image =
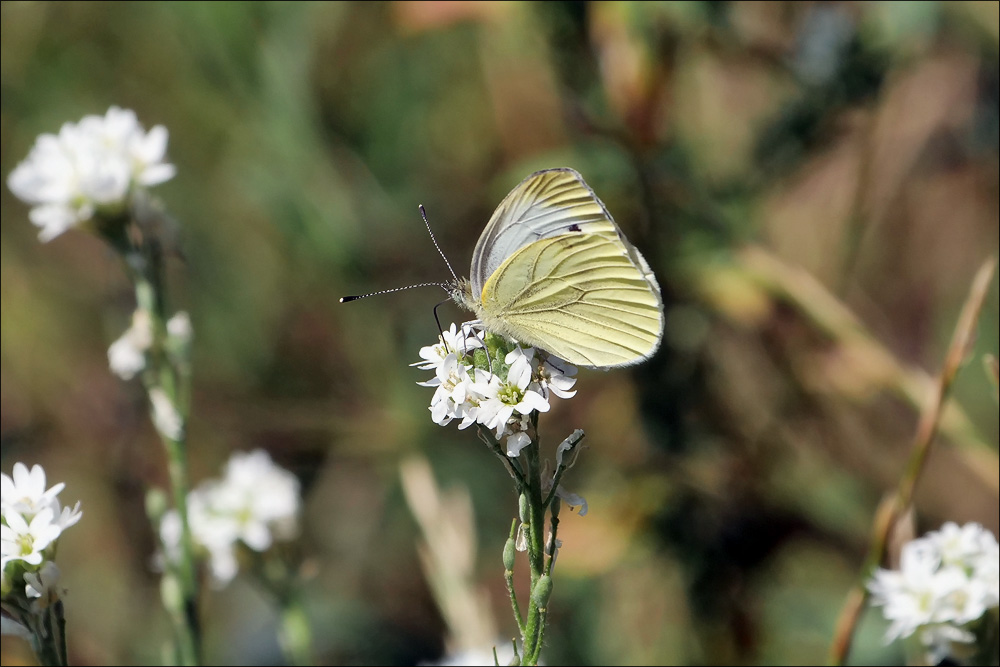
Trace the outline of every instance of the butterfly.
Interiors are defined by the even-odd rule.
[[[605,369],[635,364],[652,357],[661,342],[664,320],[660,289],[649,266],[637,249],[627,240],[599,198],[576,171],[567,167],[537,171],[523,180],[501,202],[479,238],[473,254],[469,280],[455,278],[454,283],[426,283],[340,299],[344,302],[408,288],[434,285],[444,287],[454,301],[475,313],[485,329],[550,353],[576,366]]]
[[[457,280],[449,291],[453,300],[474,312],[487,330],[546,351],[577,366],[605,369],[636,364],[652,356],[661,342],[664,320],[661,293],[653,273],[642,255],[626,238],[605,207],[579,173],[568,167],[535,171],[516,186],[499,205],[480,236],[473,253],[470,280]]]

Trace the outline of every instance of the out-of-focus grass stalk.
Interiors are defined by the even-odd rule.
[[[181,521],[180,552],[176,561],[170,559],[161,586],[161,597],[171,619],[175,637],[175,661],[181,665],[196,665],[200,663],[200,625],[198,611],[198,593],[199,585],[187,508],[188,490],[186,440],[191,378],[189,359],[175,360],[166,352],[167,322],[166,292],[162,246],[154,234],[145,235],[138,243],[129,235],[131,226],[127,220],[123,224],[107,228],[105,235],[121,255],[127,272],[133,284],[138,308],[148,313],[151,319],[152,343],[148,356],[148,365],[141,377],[150,400],[150,411],[155,425],[157,408],[152,399],[153,391],[162,391],[176,411],[180,422],[174,436],[157,427],[166,457],[172,497]],[[135,227],[144,227],[136,219]]]
[[[978,321],[996,265],[996,259],[990,258],[978,271],[973,281],[969,296],[964,305],[951,340],[944,363],[931,397],[922,410],[910,455],[894,494],[885,499],[876,515],[873,525],[871,544],[860,573],[859,579],[849,594],[836,625],[829,656],[829,664],[842,665],[848,656],[854,633],[868,598],[867,582],[873,572],[883,561],[890,535],[899,519],[907,513],[911,507],[914,492],[936,434],[944,406],[958,371],[970,355]]]
[[[443,492],[438,486],[426,458],[414,456],[400,464],[400,476],[405,498],[423,534],[418,550],[422,568],[448,628],[447,651],[454,654],[466,651],[482,651],[497,639],[496,622],[490,607],[488,593],[474,582],[476,558],[476,532],[470,497],[467,488],[455,487]]]
[[[729,276],[744,282],[745,287],[762,289],[769,295],[786,302],[806,317],[815,328],[864,361],[871,383],[894,392],[916,408],[922,410],[927,396],[936,390],[937,381],[920,368],[907,366],[882,345],[844,304],[807,271],[787,264],[763,248],[749,246],[736,255],[735,275]],[[942,407],[937,426],[956,446],[955,451],[965,462],[970,472],[980,478],[995,492],[1000,491],[997,454],[977,433],[962,408],[954,403]],[[711,273],[703,273],[700,279],[703,291],[713,292],[710,281],[715,280]]]

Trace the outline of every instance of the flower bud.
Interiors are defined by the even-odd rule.
[[[508,538],[505,543],[503,550],[503,563],[506,571],[512,571],[514,566],[516,553],[515,544],[515,540],[512,538]]]
[[[526,523],[530,520],[528,515],[529,511],[528,499],[526,493],[522,493],[519,498],[519,518],[522,523]]]
[[[531,592],[532,600],[540,610],[545,610],[552,591],[552,580],[550,575],[543,574],[537,581]]]

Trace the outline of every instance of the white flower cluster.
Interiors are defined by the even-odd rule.
[[[169,133],[163,126],[155,126],[147,134],[133,111],[112,106],[104,116],[88,115],[78,123],[65,123],[57,135],[45,133],[39,136],[28,156],[9,176],[8,186],[17,197],[33,206],[29,214],[31,222],[41,228],[39,239],[46,242],[101,213],[112,215],[124,211],[135,188],[152,186],[165,182],[175,176],[175,166],[164,161]]]
[[[995,536],[977,523],[968,523],[964,527],[948,521],[942,527],[906,544],[902,549],[899,570],[878,569],[868,584],[873,604],[882,607],[883,614],[890,623],[886,636],[886,643],[917,633],[932,665],[952,654],[952,643],[972,643],[975,638],[966,625],[983,616],[988,609],[997,607],[1000,600],[1000,579],[998,575],[1000,552]]]
[[[478,423],[494,431],[498,439],[506,437],[506,454],[515,458],[530,441],[527,418],[533,411],[544,412],[550,410],[550,396],[565,398],[574,396],[576,367],[541,350],[516,346],[503,356],[488,361],[484,350],[484,331],[478,322],[465,322],[459,330],[453,323],[436,345],[424,347],[419,351],[422,361],[410,364],[424,370],[434,370],[435,377],[419,385],[436,388],[429,407],[433,421],[444,426],[456,419],[460,420],[459,428],[463,429]]]
[[[79,502],[72,508],[61,506],[57,496],[66,485],[62,482],[46,490],[46,476],[43,468],[37,464],[30,469],[19,461],[13,465],[12,476],[0,473],[0,559],[2,563],[2,600],[29,613],[31,604],[48,605],[58,578],[58,569],[53,561],[56,549],[56,542],[64,530],[78,522],[82,515],[79,509]]]
[[[299,482],[294,474],[276,465],[264,450],[249,452],[235,452],[227,463],[222,478],[205,481],[188,494],[188,516],[194,545],[207,553],[213,581],[219,588],[228,583],[238,572],[237,548],[240,542],[258,553],[267,550],[275,540],[286,541],[297,537],[300,502]],[[180,549],[181,525],[179,514],[173,510],[164,515],[160,526],[161,538],[169,559],[177,558]]]

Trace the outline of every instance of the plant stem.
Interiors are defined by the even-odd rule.
[[[313,664],[311,653],[311,631],[306,613],[298,590],[291,592],[281,600],[278,636],[287,663],[291,665],[306,666]]]
[[[538,581],[545,571],[544,534],[544,525],[545,509],[542,496],[540,455],[537,433],[537,422],[533,431],[535,435],[531,444],[526,448],[527,458],[526,466],[527,484],[524,490],[528,500],[528,553],[530,572],[530,585],[533,592]],[[536,665],[541,646],[545,619],[533,594],[529,598],[527,619],[522,650],[522,665]]]
[[[289,567],[287,562],[274,548],[263,553],[251,552],[255,563],[254,570],[254,578],[279,609],[278,639],[287,664],[302,666],[313,665],[311,629],[302,598],[298,576],[295,570]]]
[[[142,377],[148,396],[155,390],[162,391],[179,415],[181,422],[178,436],[167,434],[157,427],[167,460],[167,467],[174,504],[180,518],[181,528],[179,561],[171,565],[172,575],[166,575],[160,592],[174,627],[177,661],[183,665],[197,665],[200,661],[200,628],[198,612],[198,581],[187,504],[189,484],[187,476],[186,427],[191,378],[187,359],[175,365],[165,351],[167,311],[166,289],[162,249],[156,237],[146,237],[138,247],[128,235],[128,226],[123,224],[116,227],[108,236],[110,243],[121,253],[127,272],[133,283],[138,308],[147,313],[151,320],[152,344],[147,356],[148,366]],[[174,576],[175,582],[168,581],[166,576]],[[156,410],[150,400],[151,409]]]
[[[65,626],[64,607],[61,600],[56,600],[43,609],[28,615],[22,619],[30,631],[30,641],[40,665],[44,667],[59,667],[68,665],[68,658],[65,634]]]
[[[513,614],[519,631],[523,637],[525,634],[525,626],[523,617],[518,603],[513,580],[513,573],[512,569],[508,568],[505,562],[505,581],[512,607]],[[508,540],[508,545],[515,539],[518,520],[515,517],[512,522]],[[508,549],[507,544],[504,549]]]

